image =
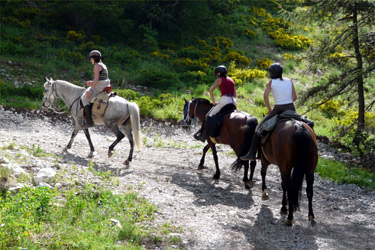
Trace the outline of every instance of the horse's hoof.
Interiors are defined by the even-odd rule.
[[[109,151],[108,154],[108,158],[111,158],[113,155],[113,151]]]
[[[125,160],[123,163],[123,165],[129,165],[130,163],[130,161],[129,160]]]
[[[314,227],[316,224],[316,222],[312,216],[309,216],[309,222],[310,226]]]
[[[214,180],[219,180],[220,179],[220,175],[216,175],[216,173],[213,177]]]
[[[280,213],[282,215],[286,215],[288,212],[289,211],[285,208],[281,208]]]
[[[206,168],[204,165],[199,165],[197,169],[198,170],[202,170]]]
[[[254,187],[254,182],[252,181],[249,181],[245,182],[245,187],[246,189],[250,189]]]
[[[285,224],[288,226],[292,226],[293,224],[293,220],[287,219],[286,218]]]
[[[94,152],[90,152],[88,156],[88,158],[93,158],[94,154]]]
[[[262,195],[262,199],[263,201],[268,200],[269,200],[269,196],[266,190],[265,189]]]
[[[69,148],[64,148],[62,152],[63,153],[67,153],[68,149]]]

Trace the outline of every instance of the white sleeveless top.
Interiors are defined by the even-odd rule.
[[[293,103],[292,94],[292,83],[289,78],[284,78],[281,81],[278,77],[278,79],[272,79],[271,89],[273,98],[274,98],[275,104],[276,105],[280,105],[289,104]]]

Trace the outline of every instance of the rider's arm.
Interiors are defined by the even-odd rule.
[[[221,83],[221,78],[218,78],[210,88],[209,91],[211,99],[213,104],[216,105],[216,104],[213,92],[215,88],[219,86]]]
[[[264,93],[264,101],[269,113],[272,111],[269,100],[269,93],[271,89],[272,80],[271,80],[267,83]]]
[[[291,80],[292,84],[292,97],[293,103],[297,98],[297,97],[293,82]]]
[[[95,89],[96,85],[98,84],[100,71],[102,70],[101,66],[100,66],[96,64],[95,63],[94,70],[94,77],[93,81],[91,85],[91,89]]]

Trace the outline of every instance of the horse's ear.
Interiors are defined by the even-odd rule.
[[[187,103],[189,102],[185,99],[187,98],[184,98],[186,104]]]

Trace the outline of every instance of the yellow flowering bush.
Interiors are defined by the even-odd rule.
[[[75,41],[77,42],[82,41],[85,37],[85,35],[79,32],[73,31],[68,31],[65,39],[67,43],[68,42],[71,41]]]
[[[272,61],[268,58],[264,58],[266,59],[260,59],[262,60],[257,59],[256,61],[256,65],[261,68],[266,69],[270,68],[269,67],[272,63]]]
[[[295,56],[291,54],[285,53],[283,55],[284,60],[290,60],[295,59]]]
[[[246,66],[250,65],[251,61],[252,60],[244,55],[241,55],[240,53],[233,51],[231,51],[226,54],[224,58],[224,61],[234,61],[238,62],[238,63]]]
[[[217,37],[214,38],[214,39],[216,43],[216,47],[220,48],[221,46],[219,45],[223,45],[228,51],[231,47],[233,47],[234,44],[232,40],[228,38],[222,37],[217,36]]]
[[[329,57],[330,61],[334,62],[338,64],[345,63],[349,61],[349,57],[346,56],[346,54],[338,52],[336,52],[329,55]]]
[[[151,55],[156,57],[165,59],[169,59],[170,57],[169,55],[164,53],[159,50],[152,52]]]
[[[205,71],[208,67],[209,65],[205,62],[201,60],[193,60],[189,58],[178,58],[180,59],[176,59],[172,62],[174,66],[182,66],[190,70],[200,70]]]
[[[286,33],[284,29],[281,29],[268,33],[269,36],[275,39],[276,44],[284,48],[291,49],[301,49],[306,48],[312,44],[312,40],[302,35],[291,35],[287,33]]]
[[[229,66],[228,71],[230,72],[230,76],[234,81],[236,84],[241,85],[245,83],[247,81],[249,81],[256,78],[261,79],[266,77],[267,71],[257,69],[251,69],[245,68],[247,69],[241,69],[236,67],[236,63],[233,61],[232,61]]]
[[[266,15],[266,10],[263,8],[261,8],[253,7],[251,10],[253,13],[260,17],[265,17]]]
[[[255,37],[256,36],[256,32],[253,31],[248,28],[246,28],[245,31],[245,35],[249,38]]]

